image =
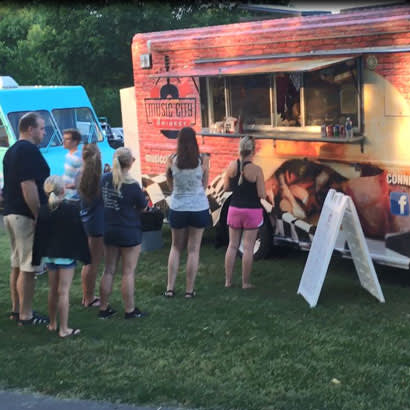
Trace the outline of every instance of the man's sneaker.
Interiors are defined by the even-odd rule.
[[[103,310],[99,310],[98,317],[98,318],[105,319],[109,318],[116,314],[116,310],[112,309],[111,306],[108,306],[107,309]]]
[[[147,316],[147,313],[145,312],[141,312],[136,306],[135,309],[131,312],[123,314],[125,319],[140,318]]]

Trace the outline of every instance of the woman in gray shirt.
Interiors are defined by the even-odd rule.
[[[172,237],[172,243],[168,263],[168,278],[167,289],[163,295],[167,297],[173,297],[175,293],[174,289],[176,277],[178,271],[181,254],[187,244],[187,253],[186,274],[187,272],[185,298],[189,299],[195,297],[194,284],[198,268],[200,247],[204,229],[211,224],[208,200],[205,193],[205,189],[208,183],[209,165],[209,156],[200,156],[195,131],[188,126],[179,131],[177,145],[177,152],[169,157],[167,165],[167,180],[172,192],[168,219],[171,227]]]

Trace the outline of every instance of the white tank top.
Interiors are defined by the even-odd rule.
[[[209,205],[202,182],[203,172],[200,160],[198,158],[198,166],[193,169],[179,169],[176,165],[176,156],[175,156],[172,163],[173,189],[171,197],[170,206],[171,209],[177,211],[201,211],[209,209]]]

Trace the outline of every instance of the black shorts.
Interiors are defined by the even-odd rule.
[[[176,229],[181,229],[189,227],[189,226],[197,228],[205,228],[211,226],[212,222],[210,214],[209,209],[201,211],[177,211],[170,209],[169,211],[168,218],[171,228]]]
[[[104,232],[104,244],[109,246],[122,247],[131,247],[136,246],[141,244],[142,240],[142,233],[141,229],[137,228],[131,229],[112,229]]]

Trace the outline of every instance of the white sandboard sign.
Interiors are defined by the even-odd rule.
[[[354,203],[350,197],[331,188],[326,197],[302,276],[297,293],[302,295],[311,307],[315,307],[317,303],[339,232],[341,225],[346,238],[361,285],[381,302],[385,301],[374,267],[361,226],[360,221]]]

